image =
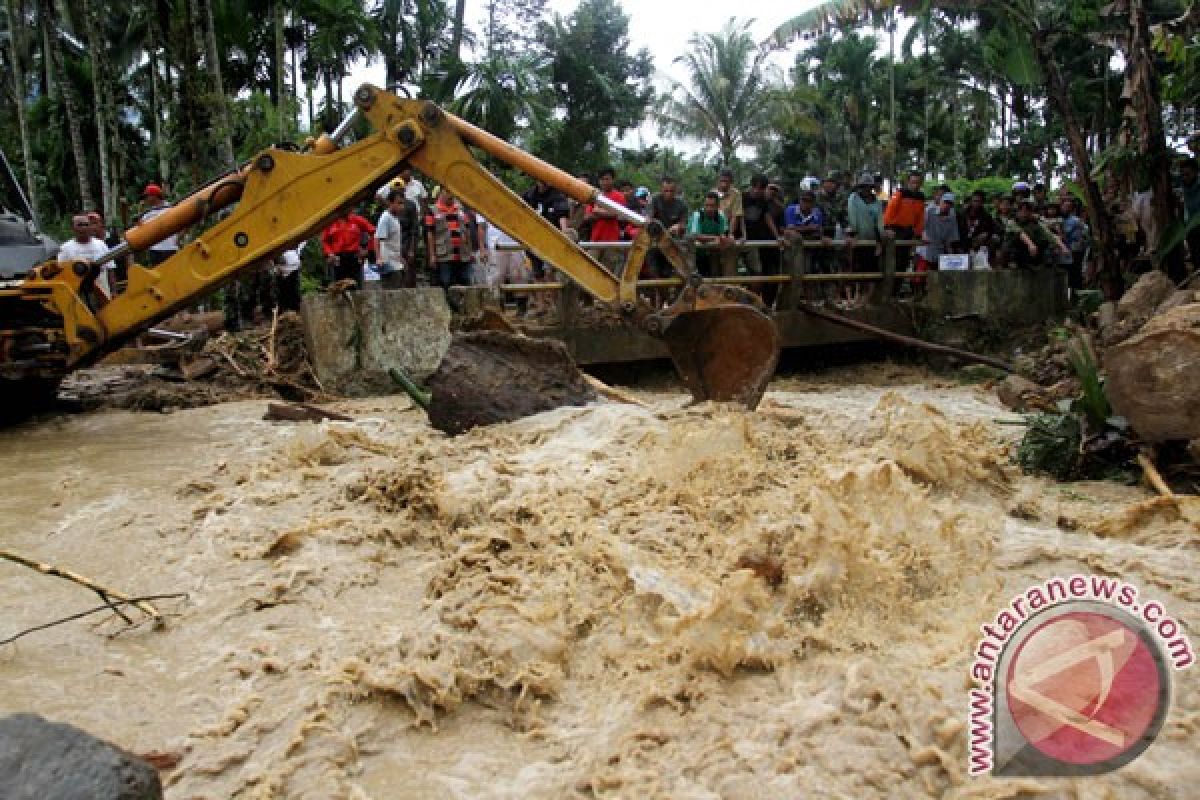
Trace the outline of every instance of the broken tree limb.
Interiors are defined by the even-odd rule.
[[[286,404],[276,403],[269,403],[263,419],[273,421],[306,421],[317,422],[328,420],[350,422],[354,421],[352,417],[313,405],[300,402]]]
[[[1159,494],[1164,497],[1175,497],[1174,493],[1165,481],[1151,459],[1144,453],[1139,453],[1136,458],[1137,462],[1142,468],[1148,483]]]
[[[869,333],[880,338],[908,346],[955,357],[963,360],[988,365],[1012,373],[1016,371],[1014,366],[1001,360],[946,345],[937,344],[894,332],[804,303],[799,303],[798,307],[805,312],[822,319],[857,330]]]
[[[431,394],[420,389],[401,368],[392,368],[387,371],[393,382],[407,393],[415,405],[428,412],[431,400]]]
[[[0,549],[0,558],[22,565],[44,574],[62,578],[89,589],[97,594],[117,613],[128,621],[132,622],[112,604],[113,599],[132,605],[157,621],[161,619],[161,613],[149,602],[133,598],[123,593],[100,584],[77,573],[26,557],[5,549]]]
[[[612,386],[585,372],[581,372],[585,381],[595,390],[600,394],[612,400],[619,402],[638,406],[642,407],[646,407],[642,401],[630,394],[622,390]]]
[[[186,598],[187,593],[169,593],[167,594],[149,595],[122,600],[117,600],[46,623],[31,627],[20,631],[4,639],[0,639],[0,646],[9,644],[24,636],[98,613],[107,610],[113,610],[115,606],[126,605],[135,605],[139,603],[147,603],[154,600]]]

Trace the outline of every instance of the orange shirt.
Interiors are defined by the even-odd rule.
[[[926,203],[923,193],[918,192],[914,193],[904,189],[897,189],[893,194],[886,207],[883,220],[885,227],[907,227],[913,229],[915,236],[919,237],[923,234]]]

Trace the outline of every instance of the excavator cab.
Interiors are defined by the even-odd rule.
[[[616,305],[628,322],[663,340],[694,399],[757,405],[777,363],[780,335],[761,301],[745,289],[706,282],[693,272],[677,245],[661,226],[606,198],[589,185],[429,103],[364,85],[354,93],[355,110],[333,133],[309,142],[303,151],[269,147],[240,168],[195,191],[166,212],[126,231],[124,241],[97,262],[42,263],[15,287],[0,287],[0,411],[7,405],[36,406],[68,371],[89,365],[177,311],[185,309],[277,253],[313,235],[346,206],[368,195],[408,164],[434,180],[602,302]],[[476,160],[471,145],[584,203],[593,204],[633,223],[641,229],[622,273],[616,276],[534,211]],[[101,306],[89,301],[91,287],[107,262],[134,254],[231,206],[235,207],[155,269],[130,265],[126,290]],[[644,256],[654,247],[664,254],[682,280],[682,287],[667,309],[653,309],[638,298],[636,281]],[[375,132],[342,148],[338,143],[364,117]]]

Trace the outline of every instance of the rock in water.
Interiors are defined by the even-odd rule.
[[[996,388],[998,398],[1007,408],[1017,411],[1026,411],[1030,406],[1031,402],[1041,398],[1043,394],[1042,388],[1037,384],[1019,375],[1008,375]]]
[[[22,713],[0,718],[0,796],[6,800],[162,800],[162,789],[157,771],[146,762],[70,725],[51,722],[35,714]]]
[[[1148,441],[1185,440],[1200,438],[1200,381],[1200,302],[1174,308],[1153,318],[1134,336],[1104,352],[1106,375],[1105,390],[1114,411],[1125,418],[1140,437]]]
[[[571,358],[565,344],[557,340],[528,337],[496,331],[478,331],[456,334],[440,365],[428,382],[432,395],[428,419],[435,428],[454,436],[476,426],[506,422],[566,405],[583,405],[595,399],[594,393]]]

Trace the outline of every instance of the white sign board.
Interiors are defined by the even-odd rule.
[[[939,270],[965,270],[969,269],[969,256],[966,254],[945,254],[940,256],[938,264]]]

